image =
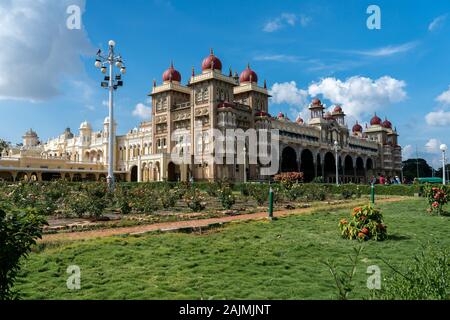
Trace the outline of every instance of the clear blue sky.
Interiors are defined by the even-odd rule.
[[[98,86],[102,75],[93,67],[94,55],[98,47],[105,49],[108,39],[114,39],[127,64],[126,85],[117,92],[117,115],[120,134],[130,130],[142,120],[134,111],[139,103],[149,106],[147,95],[154,79],[161,83],[161,75],[172,59],[186,83],[193,65],[199,73],[202,60],[212,47],[222,62],[226,74],[230,66],[240,73],[249,63],[259,76],[260,85],[265,78],[274,96],[270,104],[270,113],[284,112],[294,119],[300,111],[303,117],[305,104],[316,94],[329,106],[339,102],[350,115],[349,126],[356,120],[367,122],[375,111],[381,117],[387,116],[399,130],[401,146],[406,147],[405,156],[414,156],[416,144],[420,155],[436,165],[440,154],[435,150],[439,143],[450,143],[450,43],[448,39],[450,28],[450,1],[420,1],[309,0],[302,1],[192,1],[136,0],[127,2],[116,0],[82,0],[42,1],[42,5],[22,0],[10,0],[0,5],[0,38],[6,48],[0,52],[0,63],[4,69],[0,74],[0,137],[13,142],[20,142],[22,134],[32,126],[43,140],[61,133],[68,126],[76,133],[80,122],[89,120],[99,130],[108,110],[103,104],[108,94]],[[64,30],[67,6],[74,3],[84,7],[81,30]],[[366,9],[371,4],[377,4],[381,10],[381,30],[368,30]],[[30,11],[36,14],[27,16]]]

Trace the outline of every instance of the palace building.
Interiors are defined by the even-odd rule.
[[[381,119],[376,114],[365,128],[357,122],[349,129],[346,122],[343,107],[336,104],[328,112],[319,99],[313,99],[309,105],[310,117],[307,121],[299,117],[292,122],[283,112],[273,117],[269,112],[269,94],[265,81],[261,83],[256,72],[248,66],[238,75],[230,69],[228,73],[223,73],[221,60],[212,52],[202,61],[200,73],[193,68],[186,85],[182,83],[182,77],[172,63],[162,76],[162,83],[154,82],[150,94],[152,102],[152,121],[144,122],[124,135],[115,135],[117,123],[114,127],[115,143],[115,176],[120,181],[136,181],[141,182],[154,181],[219,180],[244,181],[244,174],[249,181],[268,180],[268,176],[260,176],[260,164],[216,163],[211,156],[212,143],[212,129],[223,131],[227,129],[276,129],[279,133],[279,172],[303,171],[306,182],[311,181],[316,177],[322,177],[327,182],[335,182],[336,158],[341,182],[366,183],[371,176],[385,175],[390,176],[401,175],[401,148],[398,144],[398,134],[390,121]],[[108,164],[108,135],[109,118],[105,118],[102,131],[93,131],[89,122],[82,122],[76,135],[68,128],[58,137],[42,142],[32,128],[24,134],[22,144],[3,151],[0,158],[0,179],[12,181],[23,180],[49,180],[61,178],[74,181],[106,179]],[[201,161],[192,157],[181,163],[172,162],[171,153],[175,149],[184,153],[201,155]],[[192,139],[174,136],[178,130],[184,130]]]

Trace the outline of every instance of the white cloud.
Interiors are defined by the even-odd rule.
[[[439,110],[432,112],[428,113],[425,117],[426,121],[427,124],[431,126],[446,126],[450,125],[450,112],[447,112],[443,110]]]
[[[275,54],[271,55],[260,55],[255,57],[254,60],[259,61],[267,61],[286,62],[295,62],[299,61],[299,57],[290,55],[280,54]]]
[[[150,120],[151,116],[151,107],[148,107],[146,106],[142,103],[138,103],[132,113],[132,115],[140,118],[144,120]]]
[[[344,81],[334,78],[325,78],[318,82],[311,84],[308,89],[309,95],[314,96],[322,95],[326,99],[330,100],[333,104],[339,104],[343,105],[344,110],[347,114],[359,119],[365,114],[371,114],[376,111],[382,109],[388,105],[399,102],[405,99],[407,95],[404,89],[406,85],[404,81],[395,79],[388,76],[384,76],[378,79],[374,80],[370,78],[357,76],[353,76]]]
[[[84,13],[85,0],[63,0],[59,1],[47,0],[34,1],[20,0],[13,1],[1,1],[0,6],[0,43],[5,44],[0,51],[0,63],[2,70],[0,74],[0,99],[15,99],[31,101],[42,101],[60,94],[62,80],[69,79],[74,75],[83,73],[84,68],[80,56],[94,52],[84,29],[78,30],[69,30],[66,26],[66,21],[69,16],[66,12],[68,5],[78,5]]]
[[[408,159],[412,157],[414,152],[414,149],[412,145],[407,145],[402,148],[402,157],[404,160]]]
[[[344,51],[347,53],[351,53],[365,56],[378,57],[383,57],[390,56],[401,53],[409,51],[416,47],[419,43],[415,41],[414,42],[410,42],[398,45],[392,45],[379,48],[377,48],[369,50],[356,50]]]
[[[300,25],[304,27],[308,25],[310,23],[311,19],[311,18],[303,14],[297,15],[293,13],[284,13],[279,16],[271,20],[267,21],[265,25],[264,26],[263,31],[268,32],[274,32],[288,25],[292,27],[295,26],[298,20],[300,21]]]
[[[449,88],[438,96],[435,100],[445,105],[450,105],[450,85]]]
[[[425,144],[425,148],[428,153],[439,153],[441,152],[439,148],[440,148],[441,143],[442,142],[437,139],[431,138],[433,139],[429,139],[429,141]]]
[[[428,31],[433,31],[437,29],[442,26],[447,18],[447,14],[436,17],[431,23],[430,23],[428,27]]]
[[[307,91],[302,89],[297,88],[295,80],[290,82],[278,83],[274,83],[270,90],[269,89],[269,94],[272,95],[271,102],[275,104],[282,104],[284,103],[293,106],[302,106],[306,104],[308,95]]]

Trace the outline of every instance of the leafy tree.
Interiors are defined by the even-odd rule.
[[[437,170],[436,170],[434,174],[436,178],[437,177],[441,177],[443,176],[442,167],[442,166]],[[446,179],[449,180],[450,178],[449,176],[450,172],[450,164],[446,164]]]
[[[5,149],[9,148],[10,144],[10,143],[2,139],[0,139],[0,153]]]
[[[403,175],[408,179],[412,180],[417,177],[417,166],[419,173],[419,177],[431,177],[432,175],[432,170],[431,165],[430,167],[425,159],[418,158],[420,159],[409,159],[402,162],[403,164]]]
[[[23,209],[11,209],[6,212],[4,208],[0,208],[0,300],[7,300],[17,298],[17,293],[13,291],[13,285],[20,267],[20,261],[22,257],[26,257],[31,250],[31,246],[35,244],[37,239],[41,238],[42,228],[46,223],[45,218],[39,214],[38,210],[33,208]]]

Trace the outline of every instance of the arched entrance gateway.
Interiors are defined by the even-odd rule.
[[[353,160],[351,156],[349,155],[347,155],[344,160],[344,182],[348,183],[349,182],[354,182],[354,175]]]
[[[335,159],[334,155],[330,152],[325,153],[324,162],[324,175],[325,173],[324,182],[330,183],[335,182],[336,168]]]
[[[303,172],[304,176],[304,182],[310,182],[314,179],[315,175],[314,161],[314,157],[312,153],[309,149],[306,149],[302,151],[301,156],[300,168],[300,172]]]
[[[138,168],[137,166],[133,166],[131,167],[130,176],[130,181],[133,182],[137,182],[138,180]]]
[[[286,146],[283,150],[281,158],[281,166],[280,171],[283,172],[298,172],[297,155],[295,151],[292,147]]]
[[[169,162],[168,167],[168,178],[167,176],[168,181],[174,182],[176,181],[180,181],[181,175],[180,171],[180,167],[179,165],[175,165],[173,162]]]
[[[365,176],[364,162],[362,158],[361,157],[357,157],[356,162],[356,171],[357,181],[355,182],[359,183],[364,182]]]

